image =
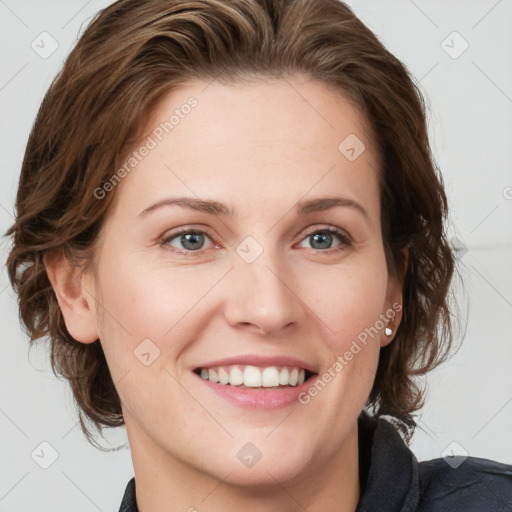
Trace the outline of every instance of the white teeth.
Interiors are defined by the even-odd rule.
[[[264,369],[261,373],[261,379],[263,387],[275,387],[279,386],[279,373],[276,367],[269,367]]]
[[[239,367],[232,367],[229,373],[229,383],[234,386],[238,386],[243,384],[244,382],[244,375],[242,371],[241,371]]]
[[[242,386],[253,388],[276,388],[280,386],[295,386],[303,384],[305,380],[305,370],[297,368],[270,366],[272,367],[261,368],[254,366],[233,365],[231,366],[212,368],[202,368],[200,374],[203,379],[224,385]]]
[[[244,385],[247,387],[261,387],[262,375],[261,371],[257,367],[251,366],[246,366],[244,373]]]
[[[218,374],[219,382],[224,385],[229,383],[229,374],[223,369],[225,368],[220,368]]]

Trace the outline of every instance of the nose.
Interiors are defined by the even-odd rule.
[[[275,334],[283,329],[299,322],[303,311],[301,303],[295,291],[295,281],[289,267],[278,263],[276,258],[270,258],[265,251],[256,261],[249,263],[235,255],[234,268],[230,273],[229,294],[225,306],[225,318],[232,327],[237,328],[253,329],[261,334]]]

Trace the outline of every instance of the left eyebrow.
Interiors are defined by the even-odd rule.
[[[368,213],[360,204],[353,200],[345,197],[330,197],[326,198],[321,198],[304,201],[299,202],[297,206],[297,214],[306,214],[311,212],[324,211],[336,207],[350,207],[361,213],[367,222],[371,225],[371,221]]]

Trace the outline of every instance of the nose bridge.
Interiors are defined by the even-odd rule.
[[[226,318],[230,324],[252,324],[267,333],[277,330],[289,324],[298,320],[299,309],[297,299],[293,292],[293,278],[290,270],[279,251],[270,246],[272,237],[267,237],[265,247],[263,243],[252,237],[248,237],[239,244],[234,255],[233,268],[231,277],[233,284],[229,302],[226,306]]]

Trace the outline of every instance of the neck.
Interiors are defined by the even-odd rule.
[[[355,512],[360,496],[358,454],[358,432],[356,423],[348,432],[342,445],[336,452],[332,453],[332,446],[312,453],[310,463],[300,472],[293,475],[282,473],[272,464],[265,469],[260,466],[258,479],[253,472],[251,482],[244,482],[236,472],[221,468],[210,471],[203,461],[180,460],[151,441],[135,423],[126,422],[135,474],[137,503],[139,512],[167,512],[170,508],[192,512],[206,508],[210,512],[228,512],[232,511],[257,512],[295,512],[300,509],[315,512],[329,510],[339,512]],[[256,471],[256,465],[249,471]]]

